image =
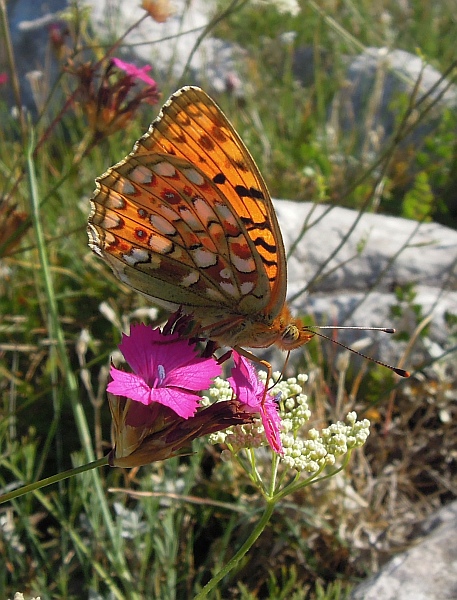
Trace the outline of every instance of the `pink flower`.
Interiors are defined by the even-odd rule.
[[[112,58],[112,63],[117,67],[122,70],[128,75],[134,78],[138,78],[146,83],[151,86],[156,86],[156,82],[145,73],[149,72],[151,70],[151,66],[146,65],[146,66],[140,68],[132,63],[125,62],[120,59],[116,58]]]
[[[2,85],[8,82],[8,74],[5,72],[1,72],[0,75],[0,85]]]
[[[108,384],[107,391],[111,394],[124,397],[147,406],[156,403],[170,408],[179,416],[186,420],[197,412],[199,397],[196,393],[208,388],[212,378],[221,374],[221,368],[213,358],[202,358],[198,356],[194,345],[176,333],[165,335],[158,329],[152,329],[142,323],[131,328],[130,337],[124,334],[119,348],[134,373],[122,371],[112,367],[110,373],[113,380]]]
[[[233,389],[239,402],[248,407],[250,411],[259,413],[264,427],[267,439],[272,449],[279,454],[283,454],[283,449],[280,437],[281,420],[278,413],[277,406],[274,399],[267,393],[265,396],[265,384],[260,381],[254,368],[249,361],[234,351],[232,355],[235,365],[232,371],[232,377],[227,379]]]
[[[198,410],[194,416],[188,419],[184,419],[176,415],[170,408],[157,404],[146,406],[127,398],[107,393],[113,421],[113,433],[115,444],[109,455],[109,465],[121,467],[136,467],[160,460],[164,460],[188,451],[189,446],[192,440],[227,428],[252,422],[252,413],[246,411],[238,401],[234,400],[214,403],[207,408]]]

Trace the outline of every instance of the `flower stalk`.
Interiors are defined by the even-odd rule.
[[[108,456],[105,456],[99,459],[81,466],[73,468],[57,474],[27,485],[21,487],[0,496],[0,504],[20,497],[28,493],[41,489],[45,487],[64,480],[79,474],[99,467],[109,465]]]

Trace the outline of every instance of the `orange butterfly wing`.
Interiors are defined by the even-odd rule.
[[[285,303],[287,275],[285,254],[279,227],[268,190],[254,161],[238,135],[217,105],[198,87],[185,87],[171,96],[148,131],[135,145],[132,153],[96,180],[97,188],[92,199],[88,228],[90,247],[108,262],[117,276],[129,286],[170,309],[182,306],[186,312],[192,313],[210,338],[230,345],[267,346],[276,342],[288,324],[290,315]]]
[[[287,280],[285,253],[280,230],[268,190],[261,174],[250,153],[237,133],[222,111],[207,94],[198,88],[189,86],[175,93],[164,106],[158,119],[154,122],[149,131],[138,143],[136,149],[138,154],[159,153],[171,154],[184,159],[202,171],[217,186],[233,216],[244,229],[247,242],[252,241],[254,245],[251,255],[261,257],[261,269],[267,275],[270,291],[265,290],[262,299],[271,315],[276,316],[280,311],[285,301]],[[255,310],[263,308],[257,295]]]

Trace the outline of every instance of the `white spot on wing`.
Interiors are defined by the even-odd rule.
[[[239,294],[238,290],[232,283],[224,282],[220,282],[220,284],[219,284],[221,288],[226,294],[231,296],[235,298],[239,298]]]
[[[243,283],[242,283],[240,287],[240,288],[242,295],[246,295],[250,293],[253,289],[254,287],[254,283],[252,282],[247,281]]]
[[[113,190],[109,190],[109,192],[106,197],[103,203],[106,207],[113,209],[121,209],[125,208],[126,203],[123,197],[118,193]]]
[[[138,165],[131,171],[130,175],[131,179],[137,183],[144,184],[150,183],[152,180],[152,174],[149,168],[142,165]]]
[[[192,183],[196,185],[201,186],[205,183],[205,179],[204,178],[196,169],[192,168],[186,168],[182,170],[185,177]]]
[[[255,271],[256,269],[255,261],[252,257],[245,259],[239,257],[232,253],[231,256],[231,261],[238,271],[244,273],[250,273]]]
[[[121,193],[122,193],[126,195],[131,195],[136,193],[136,189],[135,188],[131,182],[127,180],[123,180],[121,183]]]
[[[231,279],[232,275],[232,273],[231,269],[227,268],[225,268],[220,271],[220,276],[224,279]]]
[[[170,221],[176,221],[181,219],[180,215],[175,211],[171,208],[164,204],[160,204],[158,207],[157,211],[160,212],[161,216]]]
[[[195,263],[199,268],[203,268],[215,265],[217,262],[217,255],[203,248],[199,248],[191,251],[191,255],[192,255]]]
[[[153,227],[160,233],[167,235],[176,235],[176,230],[172,223],[169,222],[169,220],[160,215],[151,214],[150,221]]]
[[[164,237],[157,235],[153,233],[150,237],[149,245],[152,250],[160,254],[164,254],[169,253],[172,251],[174,245],[173,242]]]
[[[106,214],[105,214],[103,219],[100,224],[100,226],[104,229],[118,228],[121,222],[121,219],[117,214],[113,213],[108,213]]]
[[[197,219],[193,212],[186,207],[180,207],[179,212],[184,222],[194,231],[202,231],[202,224],[199,219]]]
[[[107,231],[106,230],[104,238],[105,246],[108,246],[115,243],[116,241],[116,239],[114,235]]]
[[[214,203],[214,208],[221,221],[226,223],[238,229],[238,224],[235,218],[228,207],[224,204],[218,203]]]
[[[150,256],[148,251],[144,249],[138,248],[132,248],[129,254],[123,254],[122,257],[125,262],[129,265],[134,267],[137,263],[146,262],[149,260]]]
[[[163,177],[174,177],[176,173],[176,168],[170,163],[166,161],[161,162],[157,163],[151,167],[156,174]]]
[[[202,198],[197,197],[192,200],[196,211],[200,218],[207,227],[208,223],[212,221],[219,221],[219,219],[208,203]]]
[[[191,271],[188,275],[184,276],[181,281],[181,285],[185,287],[190,287],[190,286],[198,281],[200,277],[200,274],[196,271]]]

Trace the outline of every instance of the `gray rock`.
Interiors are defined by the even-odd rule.
[[[350,600],[455,600],[457,596],[457,501],[447,506],[442,508],[426,520],[422,527],[423,539],[416,539],[414,545],[407,551],[398,555],[385,565],[377,574],[361,584],[352,593]]]
[[[408,105],[403,102],[401,111],[398,105],[398,100],[405,100],[415,93],[416,102],[428,96],[415,113],[434,102],[434,107],[423,122],[415,127],[409,136],[405,138],[402,145],[414,144],[417,151],[419,144],[438,124],[444,108],[455,108],[457,104],[457,86],[442,78],[442,74],[417,56],[402,50],[381,48],[367,48],[363,53],[353,59],[349,59],[345,83],[334,97],[328,127],[336,137],[344,136],[350,143],[355,154],[365,163],[373,161],[394,132],[400,116]]]
[[[175,88],[181,85],[198,84],[213,92],[226,90],[228,83],[227,78],[237,71],[237,65],[243,52],[238,47],[207,35],[200,43],[199,37],[209,22],[214,5],[203,0],[193,0],[191,7],[186,0],[173,0],[175,14],[163,23],[159,23],[148,17],[132,29],[123,39],[123,47],[116,53],[139,64],[148,64],[152,66],[151,76],[161,84]],[[83,0],[85,4],[91,7],[91,22],[98,36],[115,40],[122,35],[146,14],[137,2],[118,2],[114,11],[112,2],[107,1]],[[185,80],[181,80],[185,71]]]
[[[412,335],[417,324],[415,314],[405,305],[405,315],[400,319],[392,319],[390,307],[400,304],[395,295],[395,287],[413,284],[416,295],[414,303],[422,306],[422,315],[431,317],[430,329],[426,340],[416,344],[412,361],[418,364],[437,356],[448,347],[449,328],[446,322],[446,312],[457,314],[457,231],[434,223],[419,224],[415,221],[374,214],[364,214],[360,217],[358,212],[343,208],[284,201],[274,201],[286,249],[294,248],[288,262],[288,295],[296,314],[313,314],[318,324],[395,327]],[[381,359],[392,361],[405,344],[392,343],[389,335],[370,333],[365,335],[380,345]],[[361,334],[354,332],[339,332],[338,340],[351,344]],[[306,222],[307,231],[296,245],[297,236]]]

